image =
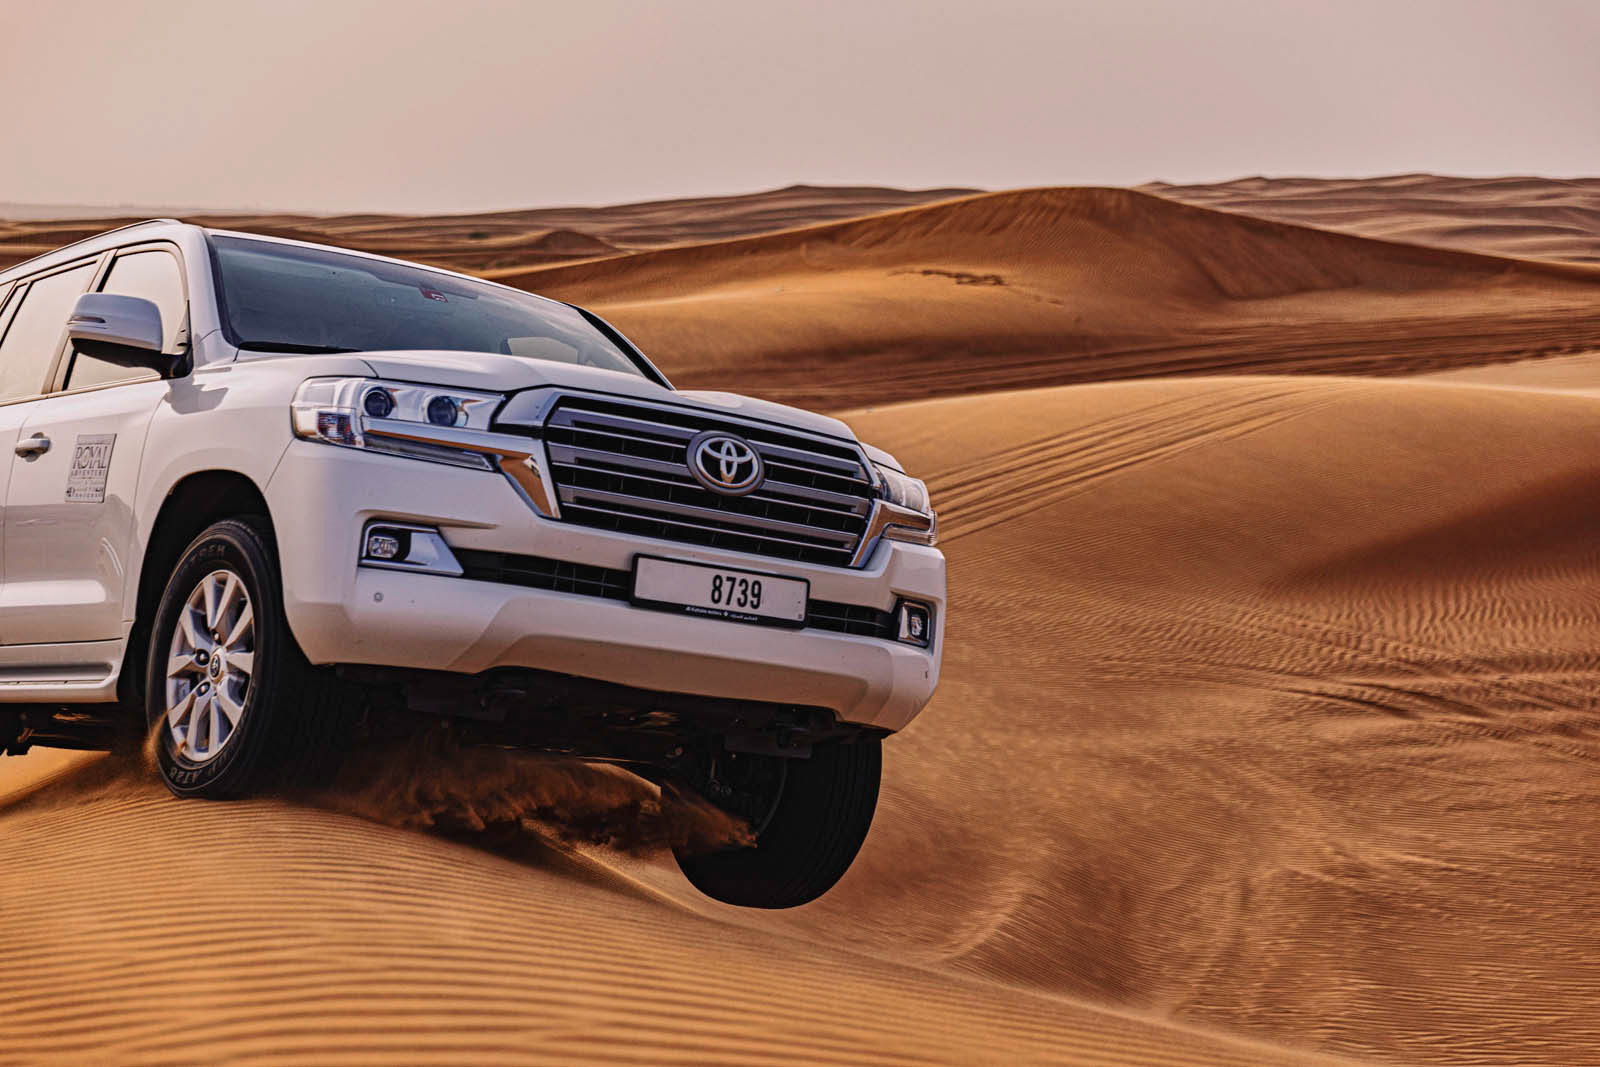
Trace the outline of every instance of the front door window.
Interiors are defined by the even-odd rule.
[[[16,311],[0,345],[0,403],[41,393],[64,334],[67,321],[77,297],[85,291],[94,273],[95,264],[90,262],[68,270],[34,280],[24,294],[21,306]]]
[[[172,352],[185,323],[187,306],[178,262],[171,253],[158,249],[149,249],[119,255],[113,263],[101,292],[144,298],[155,303],[160,310],[164,333],[163,351]],[[130,368],[74,351],[65,386],[69,390],[114,382],[160,377],[154,371],[144,368]]]

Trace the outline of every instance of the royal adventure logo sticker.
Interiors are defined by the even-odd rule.
[[[81,435],[77,437],[66,489],[66,502],[100,503],[104,500],[116,434],[101,434],[96,435]]]

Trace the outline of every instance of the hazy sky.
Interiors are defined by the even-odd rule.
[[[1365,175],[1420,170],[1467,174],[1600,175],[1600,0],[1132,0],[965,0],[959,3],[874,0],[484,3],[467,0],[0,0],[0,202],[459,211],[747,191],[799,182],[985,186],[1216,180],[1251,174]]]

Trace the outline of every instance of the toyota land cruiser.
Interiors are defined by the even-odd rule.
[[[944,629],[945,567],[925,486],[837,420],[733,394],[679,391],[620,333],[589,311],[480,279],[366,254],[158,220],[101,235],[0,272],[0,437],[16,453],[0,477],[0,747],[102,745],[118,714],[144,717],[167,788],[181,797],[236,797],[333,760],[353,706],[450,717],[464,738],[622,763],[662,782],[692,790],[748,823],[755,845],[678,855],[689,881],[714,898],[746,906],[791,907],[826,892],[850,865],[871,823],[879,787],[882,739],[908,724],[935,691]]]

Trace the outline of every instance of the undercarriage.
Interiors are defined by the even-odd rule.
[[[452,718],[456,734],[464,742],[507,746],[670,771],[710,750],[799,759],[809,758],[815,745],[867,736],[882,737],[884,732],[839,721],[829,709],[651,691],[552,672],[506,667],[477,675],[361,666],[338,667],[338,676],[363,692],[374,728],[400,712]]]
[[[349,688],[357,735],[384,737],[411,729],[419,716],[451,719],[454,736],[463,743],[503,746],[636,766],[670,774],[679,769],[690,773],[710,754],[728,752],[796,759],[808,758],[817,744],[885,735],[883,731],[840,722],[831,711],[821,708],[650,691],[558,673],[505,667],[477,675],[351,665],[335,668],[333,674]],[[144,718],[116,705],[0,704],[0,752],[18,756],[34,746],[107,751],[136,738]]]

